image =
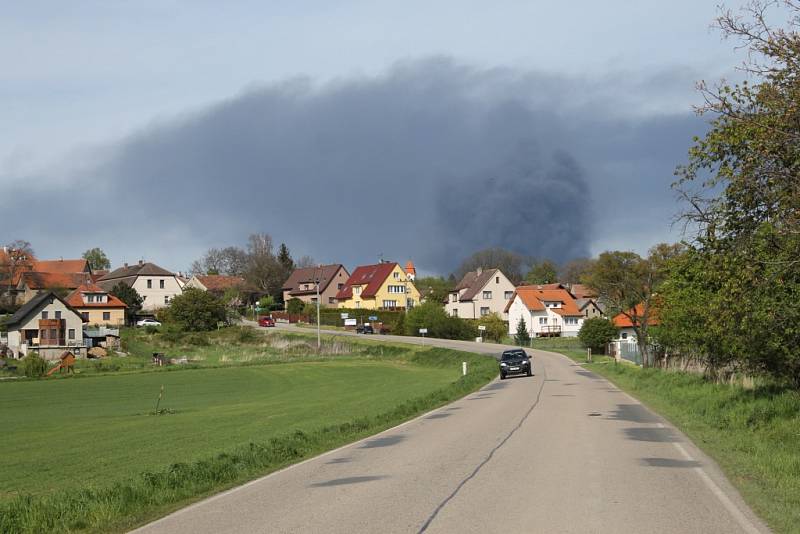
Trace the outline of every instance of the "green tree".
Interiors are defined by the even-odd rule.
[[[567,262],[560,268],[559,281],[566,284],[581,284],[590,273],[595,260],[589,258],[577,258]]]
[[[483,331],[483,337],[499,343],[508,334],[508,327],[507,322],[502,319],[497,313],[491,313],[476,321],[477,325],[486,327],[485,331]]]
[[[287,276],[293,272],[295,268],[295,264],[287,246],[285,243],[281,243],[278,254],[277,259],[280,264],[284,270],[287,274]]]
[[[599,317],[585,319],[579,332],[578,337],[582,345],[586,348],[591,348],[594,353],[604,353],[606,345],[617,337],[617,329],[611,321],[607,319]]]
[[[531,338],[524,320],[521,316],[516,326],[516,333],[514,337],[516,344],[522,346],[527,346],[531,343]]]
[[[217,323],[226,321],[227,316],[226,309],[222,301],[209,292],[194,288],[189,288],[184,290],[182,294],[175,296],[166,310],[163,316],[166,321],[177,325],[182,329],[188,331],[208,331],[217,328]]]
[[[439,276],[429,276],[427,277],[420,277],[415,280],[414,285],[419,290],[422,295],[423,299],[443,304],[447,301],[450,291],[454,288],[454,284],[449,280]]]
[[[88,261],[89,265],[92,270],[106,270],[111,268],[111,264],[103,250],[98,247],[96,247],[85,251],[81,257]]]
[[[272,295],[267,295],[260,298],[258,302],[258,307],[264,310],[272,310],[276,304],[275,299]]]
[[[558,281],[557,276],[558,268],[556,264],[549,260],[545,259],[533,263],[525,278],[525,281],[530,284],[546,284],[555,283]]]
[[[286,309],[287,313],[292,314],[299,314],[303,312],[304,304],[302,300],[298,298],[291,298],[286,304]]]
[[[110,293],[120,299],[127,306],[125,314],[126,314],[126,323],[130,324],[134,316],[142,309],[143,299],[136,289],[122,282],[118,282],[111,290]]]
[[[465,340],[477,337],[477,330],[475,326],[462,319],[455,317],[449,317],[439,303],[428,301],[410,310],[404,320],[405,334],[412,336],[419,336],[419,328],[425,328],[429,331],[426,336],[447,339],[460,339]]]

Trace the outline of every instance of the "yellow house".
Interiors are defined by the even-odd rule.
[[[399,264],[392,262],[384,262],[377,264],[357,267],[336,296],[339,308],[362,309],[374,309],[387,310],[411,308],[420,303],[420,295],[413,282],[413,275],[409,275]]]
[[[66,299],[67,303],[78,311],[84,320],[89,325],[112,326],[123,326],[125,322],[125,310],[127,306],[121,300],[107,292],[95,284],[88,283],[82,285],[73,291]]]

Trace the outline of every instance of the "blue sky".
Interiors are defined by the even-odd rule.
[[[229,211],[214,208],[213,199],[196,196],[197,205],[215,211],[215,229],[198,232],[196,219],[165,215],[164,208],[148,210],[146,196],[126,207],[126,188],[148,157],[171,159],[166,145],[181,154],[184,165],[146,166],[166,183],[171,194],[221,178],[224,168],[209,176],[197,171],[198,154],[182,142],[218,125],[210,117],[223,120],[234,133],[245,102],[279,96],[282,102],[294,102],[294,115],[283,120],[306,125],[294,134],[292,158],[316,149],[314,134],[324,117],[360,96],[391,106],[394,87],[407,91],[427,75],[436,80],[434,97],[423,105],[407,103],[409,115],[450,106],[445,90],[452,89],[460,104],[427,131],[432,143],[443,142],[451,123],[478,124],[484,133],[442,148],[450,159],[472,146],[487,146],[493,118],[512,101],[521,107],[507,122],[526,116],[530,126],[516,125],[511,133],[492,130],[492,139],[508,135],[509,145],[533,143],[540,159],[526,163],[546,174],[552,153],[566,152],[574,161],[587,190],[575,189],[557,209],[575,209],[576,194],[586,199],[585,213],[592,224],[582,237],[562,227],[570,241],[581,241],[570,254],[616,248],[644,251],[650,244],[678,237],[669,222],[677,207],[668,187],[673,166],[682,162],[692,134],[702,132],[702,122],[693,116],[691,106],[699,101],[693,82],[731,76],[742,58],[709,27],[717,11],[712,1],[498,2],[189,2],[163,0],[156,2],[16,2],[5,5],[0,31],[0,208],[13,217],[0,236],[3,241],[29,239],[41,257],[75,256],[94,245],[106,248],[115,264],[143,257],[182,270],[206,248],[243,242],[250,231],[269,231],[302,254],[350,264],[372,261],[375,251],[331,230],[322,238],[311,238],[312,225],[286,224],[286,212],[271,220],[268,197],[263,211],[245,202],[248,214],[232,203]],[[77,213],[64,209],[64,197],[85,192],[87,176],[104,183],[104,196],[91,193],[92,202],[116,204],[135,213],[138,227],[161,228],[168,237],[155,243],[142,238],[135,225],[117,220],[106,232],[80,226],[94,214],[88,206]],[[449,168],[440,161],[436,170],[419,161],[405,170],[450,185],[480,180],[507,167],[499,148]],[[416,246],[413,237],[379,247],[385,256],[417,256],[430,263],[430,271],[445,271],[471,245],[448,235],[445,223],[440,238],[455,242],[446,259]],[[61,237],[43,225],[33,228],[21,222],[20,200],[37,197],[55,220],[74,220]],[[341,146],[339,154],[350,154],[344,175],[390,173],[385,158],[355,165],[359,147]],[[402,146],[395,136],[415,137],[396,115],[369,126]],[[231,180],[248,181],[248,169],[260,166],[256,149],[236,157]],[[442,203],[412,205],[412,215],[435,224]],[[547,197],[548,178],[539,176],[525,194],[528,199]],[[523,232],[538,235],[544,220],[520,218]],[[331,161],[320,161],[297,176],[327,168]],[[527,252],[540,255],[553,249],[533,244]],[[520,241],[499,239],[498,245],[525,247]],[[412,143],[402,152],[406,160],[417,154]],[[291,174],[271,175],[267,181],[292,180]],[[512,187],[514,170],[497,187]],[[377,181],[374,188],[391,191],[392,183]],[[446,66],[430,74],[431,58]],[[414,183],[418,195],[429,193],[424,183]],[[202,146],[225,148],[225,138]],[[509,203],[501,195],[497,218]],[[288,98],[294,87],[303,98]],[[176,176],[192,167],[194,176]],[[341,136],[360,143],[361,135]],[[59,195],[44,194],[55,185]],[[381,235],[380,221],[370,223]],[[291,160],[279,168],[296,168]],[[328,210],[328,205],[301,209]]]

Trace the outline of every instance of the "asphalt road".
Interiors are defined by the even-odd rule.
[[[768,532],[713,463],[673,427],[608,382],[560,355],[533,350],[535,376],[494,381],[477,393],[393,429],[304,462],[200,502],[137,530],[147,533],[362,533],[424,532],[459,533],[713,533]],[[396,338],[387,338],[494,354],[504,346],[443,340]]]

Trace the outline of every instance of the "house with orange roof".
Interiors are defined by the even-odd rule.
[[[411,308],[420,303],[420,294],[406,271],[397,262],[382,262],[378,264],[358,266],[335,296],[339,308],[393,310],[401,310]]]
[[[85,259],[72,259],[64,260],[63,258],[56,260],[37,260],[32,263],[32,272],[67,274],[84,273],[91,275],[92,271],[89,262]]]
[[[572,294],[564,288],[548,288],[533,285],[517,287],[505,310],[508,314],[509,326],[509,334],[516,334],[518,323],[522,319],[531,337],[576,337],[582,325],[585,318]]]
[[[20,279],[17,285],[17,302],[23,304],[28,302],[40,293],[45,292],[52,291],[63,296],[76,289],[83,284],[91,281],[90,274],[85,272],[81,273],[69,273],[47,272],[28,271],[21,274]]]
[[[645,311],[643,303],[641,303],[623,313],[618,314],[612,319],[613,325],[618,328],[619,333],[618,340],[632,341],[637,342],[637,334],[634,326],[643,323]],[[660,324],[658,307],[651,303],[648,311],[647,326],[656,326]]]
[[[90,281],[82,284],[66,297],[66,302],[79,312],[84,321],[90,325],[100,325],[112,327],[124,326],[125,322],[125,311],[127,307],[119,298],[110,294],[99,286]]]

